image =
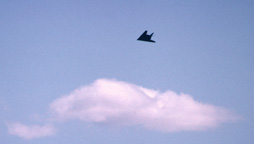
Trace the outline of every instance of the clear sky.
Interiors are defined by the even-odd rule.
[[[32,144],[53,144],[57,143],[66,144],[78,144],[82,143],[97,144],[152,144],[156,143],[165,144],[226,144],[252,144],[254,140],[254,107],[253,103],[254,97],[254,4],[253,0],[215,0],[211,1],[193,0],[180,1],[174,0],[144,0],[136,1],[90,0],[63,1],[43,0],[28,0],[24,1],[12,0],[0,0],[0,143],[17,144],[27,143]],[[157,43],[140,42],[136,40],[147,29],[149,34],[154,32],[153,40]]]

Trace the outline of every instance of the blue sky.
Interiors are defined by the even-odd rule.
[[[92,143],[97,144],[104,143],[121,143],[125,144],[160,143],[164,144],[173,143],[185,144],[196,143],[234,143],[253,143],[254,126],[253,121],[254,68],[253,64],[254,56],[254,2],[246,0],[240,1],[163,1],[86,1],[78,0],[74,2],[68,1],[9,1],[1,0],[0,5],[0,142],[12,144],[19,143]],[[153,38],[157,43],[144,43],[136,40],[145,29],[154,34]],[[174,119],[174,114],[181,114],[181,119]],[[198,121],[196,115],[203,119],[203,125]],[[89,109],[96,109],[95,113],[90,113]],[[184,125],[188,122],[188,127]]]

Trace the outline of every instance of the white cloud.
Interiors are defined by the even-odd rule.
[[[99,79],[89,86],[85,86],[75,90],[70,94],[54,101],[50,106],[50,108],[56,118],[62,120],[78,119],[87,122],[127,125],[140,125],[146,128],[168,132],[172,131],[191,130],[204,130],[209,128],[213,128],[224,122],[234,120],[235,117],[228,111],[222,108],[208,104],[201,103],[194,100],[190,95],[182,94],[177,94],[172,91],[161,92],[124,82],[110,79]]]
[[[19,123],[13,123],[6,126],[8,126],[8,130],[9,134],[10,134],[21,137],[25,139],[32,139],[36,138],[49,136],[54,135],[56,131],[54,127],[49,125],[40,126],[36,125],[33,125],[29,126]]]

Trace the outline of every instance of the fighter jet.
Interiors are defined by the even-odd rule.
[[[150,35],[147,34],[147,30],[143,32],[143,33],[137,40],[149,42],[151,42],[155,43],[155,41],[151,40],[151,38],[153,35],[153,33]]]

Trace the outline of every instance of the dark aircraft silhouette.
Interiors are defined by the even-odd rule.
[[[144,32],[143,33],[137,40],[149,42],[151,42],[155,43],[155,41],[151,40],[151,38],[153,35],[153,33],[150,35],[147,34],[147,30]]]

